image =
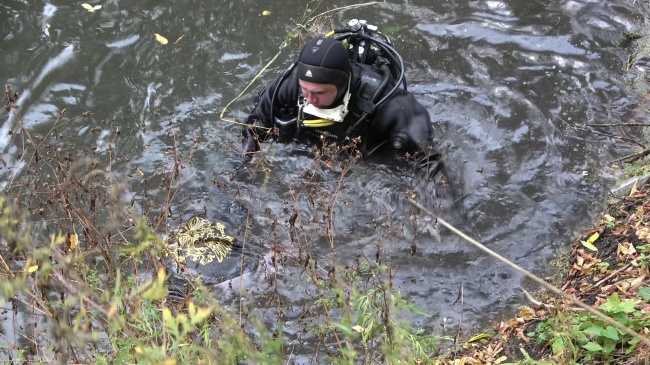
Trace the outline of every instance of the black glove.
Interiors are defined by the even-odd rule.
[[[264,127],[255,114],[252,114],[248,116],[242,129],[242,148],[247,158],[252,158],[256,152],[260,151],[260,146],[259,142],[265,140],[268,136],[267,128]]]
[[[260,150],[259,139],[258,135],[257,130],[254,125],[245,125],[242,130],[242,148],[247,158],[252,158],[254,154]]]

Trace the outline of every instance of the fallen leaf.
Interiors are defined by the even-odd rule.
[[[271,15],[271,11],[267,10],[264,10],[262,13],[263,16],[267,16]]]
[[[359,333],[362,333],[365,329],[364,327],[357,325],[356,325],[352,327],[352,329]]]
[[[587,240],[588,243],[594,243],[599,237],[599,233],[597,232],[595,233],[593,233]]]
[[[522,307],[519,312],[519,316],[524,319],[524,320],[529,321],[535,318],[535,313],[533,309],[527,306],[522,306]]]
[[[182,35],[173,43],[175,44],[179,43],[184,37],[184,35]]]
[[[638,185],[639,179],[636,179],[631,189],[629,196],[630,197],[634,196],[637,193],[638,189]]]
[[[467,342],[470,343],[478,341],[485,339],[488,339],[492,336],[488,334],[479,334],[469,339]]]
[[[608,214],[604,214],[603,216],[607,222],[611,222],[615,221],[615,218]]]
[[[36,271],[37,269],[38,271],[39,266],[37,265],[32,265],[34,266],[30,266],[26,271],[29,273],[32,273]]]
[[[641,285],[643,282],[645,278],[645,276],[639,276],[631,281],[630,284],[631,288],[635,288]]]
[[[592,242],[586,241],[580,241],[583,246],[592,251],[598,251],[598,249],[594,246]]]
[[[168,44],[168,39],[163,36],[157,33],[155,33],[155,37],[156,41],[164,45]]]

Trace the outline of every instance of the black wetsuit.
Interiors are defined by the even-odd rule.
[[[286,121],[296,118],[298,114],[298,99],[301,95],[296,67],[285,78],[279,77],[255,96],[256,107],[246,120],[247,125],[264,128],[244,128],[244,148],[246,152],[253,152],[259,148],[253,134],[265,139],[270,128],[280,127],[280,136],[301,140],[318,139],[324,135],[328,141],[341,143],[347,137],[361,137],[360,149],[367,154],[378,148],[391,148],[401,156],[409,155],[417,159],[421,167],[426,169],[430,177],[440,169],[439,154],[436,150],[430,116],[425,108],[416,100],[412,94],[400,87],[384,102],[374,110],[368,108],[368,101],[360,95],[367,95],[370,87],[368,83],[362,81],[362,76],[366,79],[370,78],[383,79],[382,74],[376,71],[370,66],[351,61],[352,76],[351,87],[350,111],[343,121],[330,126],[317,128],[305,126],[298,127],[295,123],[282,127],[280,123],[273,123],[277,119]],[[379,101],[393,88],[394,83],[389,81],[380,95],[372,100]],[[364,114],[363,110],[370,111],[361,124],[350,130]],[[315,119],[306,114],[305,119]]]

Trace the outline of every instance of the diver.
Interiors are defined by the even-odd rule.
[[[393,47],[388,38],[364,21],[353,19],[343,28],[334,31],[325,37],[317,37],[309,40],[300,53],[298,59],[281,75],[254,96],[255,107],[246,119],[242,134],[242,146],[246,156],[251,157],[260,149],[259,143],[274,135],[278,141],[310,141],[343,144],[355,141],[355,148],[367,156],[378,150],[392,150],[402,157],[407,156],[416,161],[419,168],[424,169],[428,177],[433,177],[443,167],[435,142],[429,113],[406,88],[403,60]]]

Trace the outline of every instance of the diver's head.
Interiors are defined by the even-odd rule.
[[[313,105],[318,108],[329,107],[343,95],[347,89],[351,72],[350,62],[348,56],[347,51],[341,42],[333,38],[319,37],[310,40],[302,50],[298,59],[298,74],[300,86],[305,97],[308,103]]]

